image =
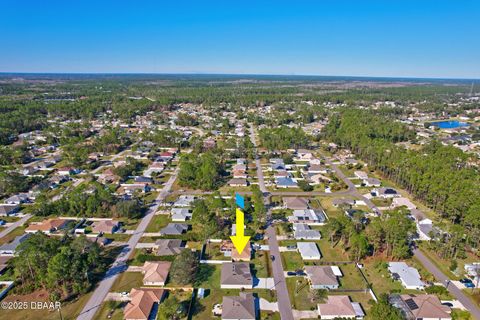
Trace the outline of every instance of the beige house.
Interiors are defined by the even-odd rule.
[[[101,220],[99,221],[95,221],[92,225],[92,229],[93,233],[110,234],[114,233],[118,228],[119,226],[119,222],[114,220]]]
[[[124,320],[148,320],[152,311],[153,307],[155,303],[159,303],[162,299],[164,295],[164,289],[137,289],[133,288],[130,293],[131,300],[126,306],[124,310]]]
[[[348,296],[339,295],[337,296],[328,296],[327,301],[322,304],[318,304],[318,312],[321,319],[334,319],[338,318],[347,319],[362,319],[365,315],[361,306],[359,303],[352,302]]]
[[[144,285],[157,286],[164,286],[168,276],[171,265],[171,262],[167,261],[146,261],[142,269],[142,272],[144,275],[143,281]]]

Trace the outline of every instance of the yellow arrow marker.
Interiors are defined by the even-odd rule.
[[[233,243],[239,254],[241,254],[246,246],[250,238],[250,236],[245,236],[244,233],[244,214],[241,210],[237,208],[236,211],[236,235],[234,236],[230,236],[231,239]]]

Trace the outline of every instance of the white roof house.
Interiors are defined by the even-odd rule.
[[[192,212],[190,209],[186,208],[174,208],[172,209],[171,210],[171,217],[174,222],[190,220],[192,217]]]
[[[391,207],[394,208],[398,207],[405,206],[409,209],[412,210],[417,208],[416,205],[411,202],[408,198],[400,197],[398,198],[394,198],[392,202]]]
[[[420,275],[417,269],[409,266],[404,262],[389,262],[388,269],[394,279],[401,281],[402,285],[407,289],[419,290],[423,290],[425,287],[425,283],[421,281]]]
[[[303,260],[318,260],[321,258],[321,254],[315,242],[297,242],[297,248],[301,255]]]
[[[321,239],[321,235],[319,231],[317,230],[312,230],[308,225],[301,223],[295,223],[293,224],[294,234],[294,238],[298,240],[300,239],[311,240],[319,240]]]
[[[174,204],[175,207],[189,207],[193,203],[196,198],[195,196],[191,195],[181,195]]]
[[[355,171],[354,174],[356,177],[363,180],[368,179],[368,174],[362,171]]]
[[[325,223],[326,217],[324,211],[320,209],[303,209],[299,210],[294,210],[292,215],[288,216],[288,220],[293,223],[319,224],[321,224]]]

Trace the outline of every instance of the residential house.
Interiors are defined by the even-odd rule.
[[[433,230],[433,221],[427,218],[421,220],[416,223],[417,232],[419,240],[426,241],[432,240],[430,235]]]
[[[147,320],[153,318],[151,315],[154,305],[160,303],[163,298],[165,290],[161,289],[145,289],[147,288],[137,289],[133,288],[130,292],[130,300],[127,304],[124,310],[124,320]]]
[[[240,178],[233,178],[229,180],[228,185],[234,187],[247,187],[248,185],[248,181],[246,179]]]
[[[233,262],[231,263],[223,263],[221,271],[221,289],[253,289],[253,279],[248,262]]]
[[[171,211],[171,217],[172,221],[177,222],[183,222],[191,219],[192,217],[192,210],[187,208],[172,208]]]
[[[298,149],[296,153],[296,159],[300,161],[310,161],[310,160],[315,158],[311,151],[304,149]]]
[[[368,187],[380,187],[381,185],[381,181],[375,178],[368,178],[364,180],[363,181],[364,185]]]
[[[293,197],[284,197],[283,200],[284,208],[294,210],[304,210],[309,208],[309,200],[305,198]]]
[[[142,268],[142,273],[144,274],[143,283],[144,285],[159,286],[164,286],[167,280],[169,272],[171,265],[171,261],[146,261]]]
[[[169,223],[166,227],[162,228],[159,233],[163,236],[164,235],[180,235],[188,231],[188,225],[186,224],[173,223]]]
[[[174,207],[190,207],[195,200],[197,199],[195,196],[191,195],[180,195],[174,204]]]
[[[241,254],[238,251],[230,240],[225,240],[221,242],[220,251],[224,253],[226,255],[224,256],[229,256],[231,257],[233,261],[251,261],[252,249],[250,241],[247,242],[247,244]]]
[[[339,277],[343,276],[340,269],[335,266],[305,266],[304,269],[312,289],[326,289],[331,290],[338,289],[339,285],[338,278]]]
[[[92,232],[102,234],[113,234],[119,227],[119,222],[114,220],[99,220],[101,221],[96,221],[92,224],[91,229],[92,227]]]
[[[392,200],[391,208],[393,208],[405,206],[409,209],[412,210],[417,208],[415,204],[414,204],[407,198],[401,197],[397,197]]]
[[[247,171],[241,170],[234,170],[233,173],[233,178],[238,179],[247,179],[248,177],[248,176],[246,172]]]
[[[17,205],[30,202],[30,198],[28,193],[20,193],[7,198],[4,202],[4,203],[9,204]]]
[[[425,283],[421,281],[420,275],[417,269],[409,266],[404,262],[389,262],[388,269],[391,274],[392,278],[396,280],[399,280],[406,289],[419,290],[423,290],[425,287]]]
[[[0,255],[9,255],[13,256],[16,252],[17,247],[24,241],[30,237],[32,235],[29,233],[25,233],[25,234],[15,237],[13,241],[4,244],[0,246]]]
[[[386,199],[388,198],[392,198],[399,197],[400,195],[395,189],[387,187],[383,187],[381,188],[373,189],[371,193],[372,196],[378,197]]]
[[[100,182],[104,184],[109,183],[119,183],[120,179],[120,177],[114,173],[114,171],[110,168],[108,168],[99,175],[97,179]]]
[[[279,188],[295,188],[298,186],[296,181],[294,180],[290,177],[283,177],[281,178],[277,178],[275,182],[278,189]]]
[[[411,294],[405,294],[401,295],[391,295],[389,298],[389,302],[395,307],[400,310],[404,318],[408,320],[451,320],[451,309],[442,303],[436,295],[430,294],[423,294],[419,295]]]
[[[363,171],[355,171],[354,174],[356,177],[362,180],[364,180],[368,179],[368,174]]]
[[[0,204],[0,216],[8,216],[17,213],[20,208],[19,205],[15,204]]]
[[[39,223],[31,223],[25,230],[26,233],[34,233],[39,231],[44,233],[46,234],[50,234],[56,232],[65,228],[71,220],[61,219],[49,219]]]
[[[318,305],[318,313],[321,319],[363,319],[365,314],[360,304],[356,302],[352,302],[349,296],[341,295],[336,295],[334,296],[328,296],[326,302]]]
[[[321,258],[321,254],[315,242],[297,242],[297,246],[298,250],[301,255],[303,260],[318,260]]]
[[[293,210],[293,214],[289,216],[288,217],[288,221],[292,223],[302,223],[314,225],[320,225],[325,223],[326,217],[325,212],[321,209],[304,209],[300,210]]]
[[[321,235],[319,231],[317,230],[312,230],[309,225],[302,223],[294,223],[293,226],[294,234],[294,238],[297,240],[319,240],[321,239]]]
[[[157,247],[156,255],[159,256],[163,256],[176,255],[180,253],[181,253],[181,251],[185,249],[184,243],[182,240],[178,239],[158,239],[155,243]]]
[[[257,313],[255,301],[254,297],[252,293],[240,292],[239,296],[224,296],[222,303],[222,320],[240,320],[238,319],[247,320],[255,320],[257,317]]]

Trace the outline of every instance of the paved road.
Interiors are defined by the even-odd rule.
[[[289,295],[286,283],[284,270],[276,234],[275,226],[271,225],[266,229],[266,234],[268,238],[269,254],[273,256],[275,260],[271,261],[273,274],[277,297],[279,312],[282,320],[292,320],[294,319]],[[261,190],[264,196],[264,201],[268,208],[269,203],[268,198],[269,194],[264,182],[263,172],[261,168],[260,160],[255,150],[255,158],[257,170],[257,176],[260,190]],[[253,129],[253,125],[250,125],[250,137],[256,149],[257,145],[255,134]],[[268,209],[267,220],[269,222],[270,211]]]
[[[469,297],[465,294],[457,287],[453,283],[449,283],[447,287],[448,291],[460,301],[463,305],[472,315],[475,319],[480,320],[480,308],[471,301]],[[434,275],[437,281],[447,285],[447,281],[450,281],[448,277],[429,260],[418,248],[413,251],[415,257],[419,260],[428,271]]]
[[[0,232],[0,238],[3,238],[16,228],[24,224],[27,220],[31,218],[31,214],[27,214],[23,216],[23,217],[16,221],[11,224],[11,225]]]
[[[269,253],[275,257],[274,261],[271,261],[274,280],[277,294],[277,298],[279,309],[280,314],[282,320],[293,320],[293,314],[289,295],[286,283],[284,271],[280,252],[276,235],[275,227],[271,225],[267,228],[266,232],[268,239]]]
[[[112,286],[119,274],[123,272],[128,268],[126,263],[132,251],[136,246],[153,217],[155,212],[164,199],[166,198],[178,174],[178,166],[155,200],[153,205],[148,210],[124,248],[98,285],[94,292],[76,320],[89,320],[93,319],[95,314],[107,296]]]
[[[333,169],[338,177],[341,178],[348,187],[348,190],[343,193],[346,194],[356,196],[360,198],[365,202],[367,206],[375,212],[381,213],[379,212],[381,212],[377,206],[369,199],[360,194],[356,188],[354,183],[344,174],[340,168],[329,159],[326,159],[326,163],[330,165]],[[339,192],[335,193],[333,194],[335,195],[339,195]]]

